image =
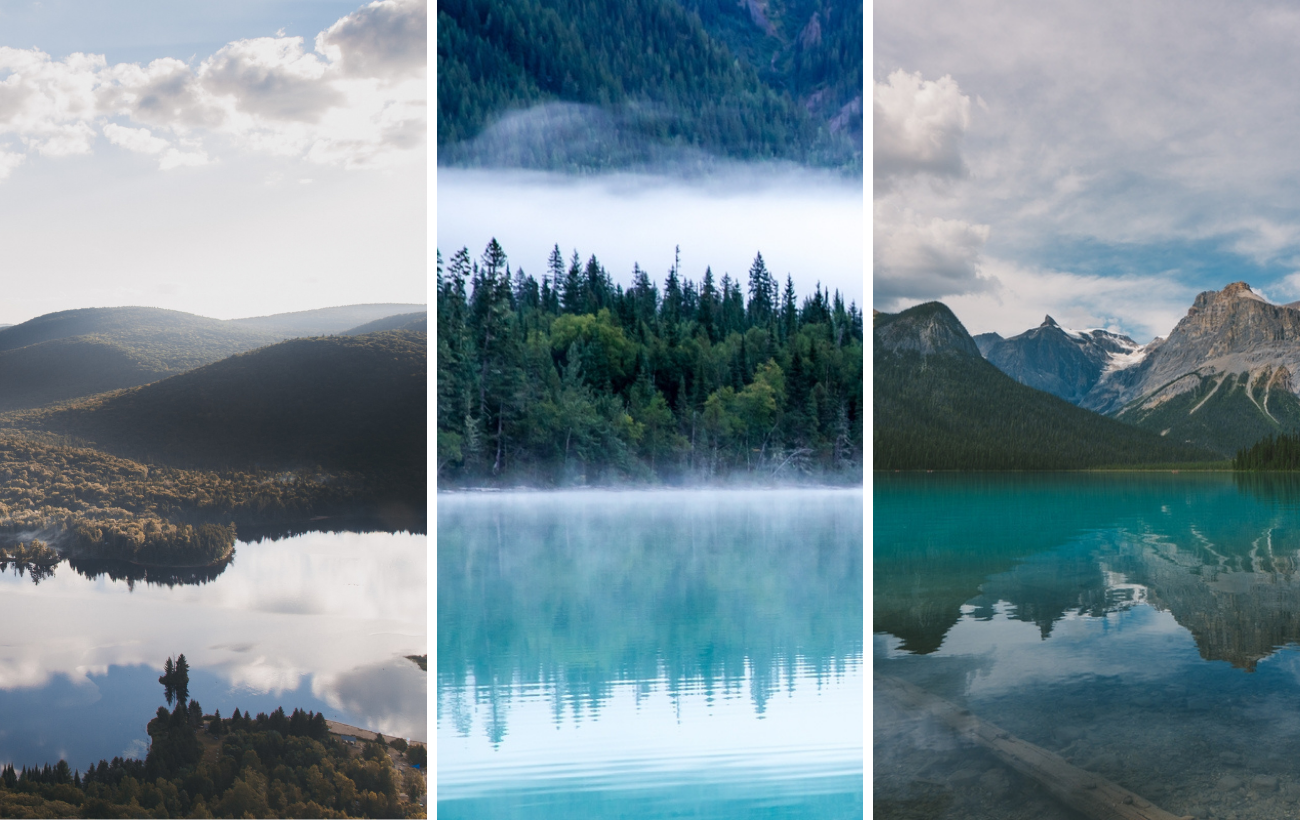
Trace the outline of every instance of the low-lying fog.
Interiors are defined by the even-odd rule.
[[[586,176],[526,170],[439,168],[437,175],[437,245],[446,261],[457,249],[467,246],[476,259],[493,236],[499,240],[512,265],[540,279],[552,247],[558,244],[567,262],[575,248],[584,261],[594,253],[617,283],[628,285],[636,262],[660,285],[674,261],[674,246],[681,246],[682,276],[698,282],[709,265],[719,280],[725,272],[744,285],[755,253],[761,251],[769,269],[782,283],[790,273],[801,300],[818,282],[862,306],[864,289],[863,233],[864,217],[861,180],[830,173],[780,166],[738,164],[702,177],[683,178],[631,172]]]

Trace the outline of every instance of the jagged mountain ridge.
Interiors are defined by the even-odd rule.
[[[1022,383],[1079,404],[1107,371],[1115,370],[1144,355],[1145,349],[1129,337],[1099,329],[1081,331],[1065,329],[1048,314],[1040,326],[1010,338],[989,338],[989,334],[983,334],[985,342],[980,349],[984,356],[998,368]]]
[[[966,329],[945,305],[933,301],[895,314],[875,314],[873,334],[873,425],[875,469],[1067,469],[1127,464],[1203,461],[1214,458],[1210,453],[1098,415],[1049,394],[1016,382],[984,359]]]
[[[1081,406],[1151,430],[1165,436],[1194,443],[1227,456],[1267,435],[1300,431],[1300,405],[1293,376],[1300,364],[1300,308],[1266,302],[1244,282],[1235,282],[1221,290],[1202,292],[1169,336],[1127,353],[1113,353],[1109,366],[1093,372],[1080,365],[1066,374],[1075,378],[1073,391],[1051,389],[1051,385],[1062,380],[1063,362],[1046,355],[1035,359],[1026,352],[1035,349],[1025,340],[1046,330],[1047,325],[1001,342],[994,340],[983,348],[990,362],[1023,383],[1043,387]]]

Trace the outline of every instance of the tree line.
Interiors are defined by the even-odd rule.
[[[205,714],[198,702],[188,698],[188,665],[183,654],[168,661],[161,678],[171,710],[161,705],[147,727],[151,742],[145,760],[117,757],[90,765],[84,774],[65,762],[17,770],[10,764],[0,770],[0,817],[170,817],[266,817],[335,818],[356,817],[426,817],[418,800],[425,793],[424,778],[410,769],[400,776],[393,763],[399,753],[419,769],[427,765],[425,747],[379,736],[354,748],[331,735],[323,714],[295,709],[287,716],[282,707],[254,717],[237,709],[230,718]]]
[[[758,253],[744,283],[706,268],[698,282],[686,278],[675,261],[661,288],[636,264],[629,288],[616,283],[593,254],[584,262],[575,250],[567,263],[556,245],[540,280],[512,266],[494,238],[477,261],[463,247],[444,265],[439,251],[437,274],[438,397],[437,468],[439,477],[453,483],[520,481],[547,484],[708,480],[737,475],[782,479],[813,476],[855,479],[861,472],[863,408],[863,318],[857,306],[819,286],[800,301],[789,275],[782,287]]]

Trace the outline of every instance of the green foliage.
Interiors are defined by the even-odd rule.
[[[1213,460],[1213,453],[1101,416],[1017,382],[980,357],[942,353],[926,356],[916,352],[877,352],[873,357],[873,456],[875,469],[1025,470],[1068,469],[1163,462]]]
[[[791,282],[783,298],[760,256],[751,270],[748,307],[739,284],[724,276],[719,290],[708,270],[699,286],[671,269],[661,292],[638,266],[630,289],[615,284],[593,255],[584,266],[576,253],[567,267],[556,247],[541,283],[519,271],[512,276],[503,251],[494,239],[477,262],[463,248],[438,270],[438,472],[449,483],[524,481],[546,484],[580,484],[593,481],[678,481],[742,475],[765,480],[811,476],[852,481],[860,477],[862,444],[862,317],[857,307],[819,289],[797,307]]]
[[[654,160],[656,146],[699,147],[712,153],[741,158],[785,158],[861,168],[861,146],[840,128],[809,116],[806,103],[817,89],[824,102],[831,83],[839,100],[839,80],[828,80],[833,73],[862,94],[861,6],[857,9],[857,50],[839,38],[803,37],[808,47],[792,51],[811,57],[769,76],[777,84],[766,83],[754,66],[771,64],[742,60],[706,30],[699,16],[671,0],[634,0],[616,5],[585,0],[448,0],[438,5],[438,141],[441,158],[470,159],[463,144],[504,113],[552,101],[594,106],[602,115],[567,124],[576,139],[553,140],[534,146],[511,145],[513,158],[527,165],[596,167]],[[796,103],[790,91],[805,91],[805,98]],[[847,18],[836,12],[836,33]],[[861,108],[859,98],[856,129],[860,138]]]
[[[1300,435],[1292,434],[1282,434],[1263,438],[1252,445],[1239,450],[1232,461],[1234,471],[1293,471],[1300,470]]]
[[[203,724],[202,710],[193,700],[186,709],[181,698],[172,712],[160,706],[147,728],[152,742],[145,760],[116,758],[89,766],[84,775],[73,771],[66,761],[16,772],[11,764],[0,770],[0,816],[33,817],[279,817],[312,818],[376,817],[425,817],[418,800],[424,792],[424,777],[408,769],[401,781],[409,800],[402,800],[398,787],[399,778],[388,753],[359,756],[331,735],[323,714],[297,710],[287,717],[282,708],[254,717],[236,711],[227,721],[214,714],[205,740],[197,731]],[[183,654],[174,665],[169,657],[163,676],[176,684],[177,668],[185,669]]]

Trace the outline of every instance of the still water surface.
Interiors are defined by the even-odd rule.
[[[148,581],[122,563],[59,564],[51,574],[5,569],[0,578],[0,761],[30,766],[65,759],[75,768],[118,755],[144,758],[148,741],[145,725],[164,701],[157,679],[167,656],[184,652],[191,667],[190,695],[207,710],[270,712],[277,706],[323,711],[328,718],[408,738],[427,738],[426,674],[402,656],[427,653],[426,536],[403,533],[313,533],[238,545],[232,563],[213,571],[151,572]]]
[[[1108,778],[1175,815],[1208,818],[1295,817],[1300,809],[1300,500],[1300,483],[1280,477],[1152,474],[1023,476],[878,475],[874,481],[873,650],[875,674],[908,681],[1082,768]],[[874,694],[874,800],[876,817],[1071,817],[1064,806],[982,750],[881,692]]]
[[[438,512],[438,813],[441,818],[734,817],[849,818],[862,817],[862,492],[858,489],[730,492],[514,493],[439,496]]]

